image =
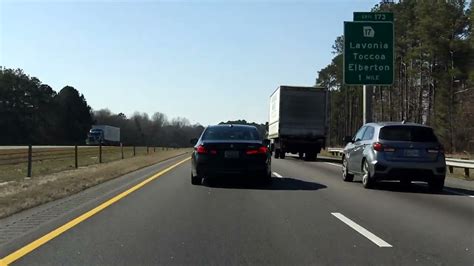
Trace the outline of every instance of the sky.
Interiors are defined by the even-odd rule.
[[[242,119],[262,123],[268,121],[269,95],[280,85],[314,86],[318,71],[330,63],[333,56],[331,47],[337,36],[342,35],[344,21],[351,21],[353,11],[368,11],[380,1],[374,0],[252,1],[244,0],[126,1],[42,1],[0,0],[0,66],[23,69],[26,73],[37,78],[57,91],[67,85],[73,86],[84,95],[89,105],[95,110],[107,108],[116,113],[123,113],[129,116],[138,111],[151,115],[155,112],[165,113],[170,119],[174,117],[186,117],[193,123],[208,125],[230,120]]]

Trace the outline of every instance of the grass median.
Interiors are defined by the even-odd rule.
[[[83,190],[109,180],[179,155],[192,150],[188,149],[173,149],[171,150],[158,150],[154,153],[146,155],[141,155],[131,158],[113,161],[101,164],[95,164],[82,167],[78,169],[27,178],[16,178],[0,184],[0,218],[5,217],[20,211],[77,193]]]

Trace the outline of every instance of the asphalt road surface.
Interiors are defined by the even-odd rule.
[[[221,181],[196,187],[190,184],[190,161],[185,162],[31,252],[14,263],[20,265],[50,264],[75,265],[127,265],[148,264],[207,265],[263,264],[282,265],[474,265],[474,197],[447,192],[432,195],[424,185],[413,185],[407,188],[395,183],[385,183],[372,190],[364,189],[360,182],[344,183],[340,176],[340,166],[324,162],[306,162],[288,157],[284,160],[273,160],[272,170],[275,176],[270,187],[248,179],[223,177]]]

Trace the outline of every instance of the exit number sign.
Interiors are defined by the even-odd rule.
[[[380,21],[393,22],[394,20],[394,16],[392,12],[354,12],[353,15],[353,20],[356,21]]]

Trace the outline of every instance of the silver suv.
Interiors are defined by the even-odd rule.
[[[403,184],[408,184],[412,181],[427,181],[431,190],[440,191],[443,189],[446,171],[446,166],[444,152],[443,148],[431,128],[423,125],[413,123],[393,122],[387,122],[385,123],[369,123],[360,128],[354,137],[345,137],[346,147],[344,148],[342,174],[343,180],[348,182],[352,181],[355,175],[362,175],[362,183],[365,188],[371,188],[377,180],[400,180]]]

